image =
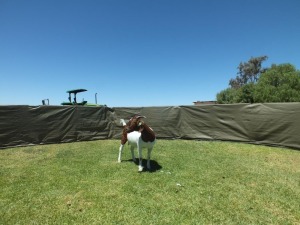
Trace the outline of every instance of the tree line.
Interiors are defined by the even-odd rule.
[[[296,69],[293,65],[288,63],[284,64],[273,64],[268,68],[263,68],[261,64],[269,58],[266,56],[260,56],[258,57],[251,57],[248,62],[242,62],[239,64],[236,78],[230,79],[228,88],[222,91],[217,94],[217,103],[223,104],[240,103],[253,103],[276,102],[300,102],[300,71]]]

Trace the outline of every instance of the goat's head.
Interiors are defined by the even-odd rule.
[[[155,134],[152,129],[152,128],[147,125],[143,120],[140,120],[138,123],[139,132],[143,135],[141,135],[143,141],[148,142],[153,142],[155,139]]]
[[[139,130],[141,125],[145,122],[142,121],[142,118],[146,118],[147,117],[143,116],[136,114],[138,115],[134,115],[130,120],[127,125],[128,125],[127,127],[127,131]]]
[[[142,132],[144,128],[144,124],[145,122],[144,121],[140,119],[137,124],[138,129],[139,127],[139,132]]]

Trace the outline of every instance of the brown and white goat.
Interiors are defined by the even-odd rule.
[[[142,160],[142,148],[146,148],[148,149],[147,160],[147,169],[149,170],[151,169],[150,162],[151,153],[153,148],[156,141],[155,132],[154,134],[153,130],[143,121],[139,119],[143,117],[139,117],[136,121],[129,121],[129,125],[125,123],[124,119],[119,120],[124,127],[123,130],[123,134],[120,147],[119,150],[119,155],[118,160],[119,164],[121,161],[121,157],[124,146],[127,141],[130,146],[133,161],[136,162],[135,156],[134,153],[135,146],[138,150],[139,164],[138,171],[141,172],[143,171]],[[130,125],[132,130],[134,126],[131,122],[136,123],[134,129],[138,129],[138,131],[135,130],[131,131],[127,133],[128,130]]]

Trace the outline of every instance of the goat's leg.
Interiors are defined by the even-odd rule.
[[[139,162],[139,167],[138,171],[141,172],[143,171],[142,160],[142,149],[138,144],[137,148],[138,148]]]
[[[118,162],[121,163],[121,157],[124,146],[124,145],[121,144],[119,150]]]
[[[137,162],[136,161],[134,153],[134,146],[131,145],[131,150],[132,158],[133,162]]]
[[[147,169],[150,170],[151,169],[150,160],[152,149],[153,148],[148,148],[147,161]]]

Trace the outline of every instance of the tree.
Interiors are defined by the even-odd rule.
[[[293,65],[289,64],[281,64],[279,65],[273,65],[266,71],[262,74],[257,83],[254,92],[254,101],[257,102],[300,102],[300,71],[297,71]]]
[[[266,60],[268,56],[260,56],[262,57],[251,58],[247,63],[240,63],[238,70],[239,70],[238,75],[235,79],[231,79],[229,83],[230,87],[217,94],[217,102],[222,104],[235,103],[248,103],[271,102],[300,102],[300,71],[290,64],[281,64],[277,65],[273,64],[270,68],[262,68],[262,62]]]
[[[217,102],[222,104],[235,103],[253,103],[254,99],[253,95],[255,84],[259,78],[262,73],[266,71],[266,69],[262,68],[262,63],[269,57],[265,56],[261,56],[259,57],[252,57],[246,62],[241,62],[238,67],[238,74],[235,79],[231,79],[229,82],[230,87],[224,90],[217,94]]]
[[[235,103],[237,102],[238,94],[238,89],[230,88],[228,88],[224,90],[217,94],[217,102],[220,104],[228,104]]]
[[[245,85],[240,88],[228,88],[224,90],[217,94],[217,102],[220,104],[224,104],[243,103],[254,103],[253,93],[254,91],[255,85],[252,83],[250,83]]]
[[[249,83],[256,83],[261,73],[262,73],[267,69],[262,68],[262,62],[266,60],[269,57],[265,56],[262,56],[258,57],[251,57],[249,61],[247,62],[241,62],[238,67],[239,72],[237,74],[239,75],[234,79],[229,80],[229,85],[233,88],[237,89]]]
[[[254,103],[254,96],[255,84],[252,82],[244,85],[240,88],[238,89],[239,91],[238,101],[236,102],[243,103]]]

